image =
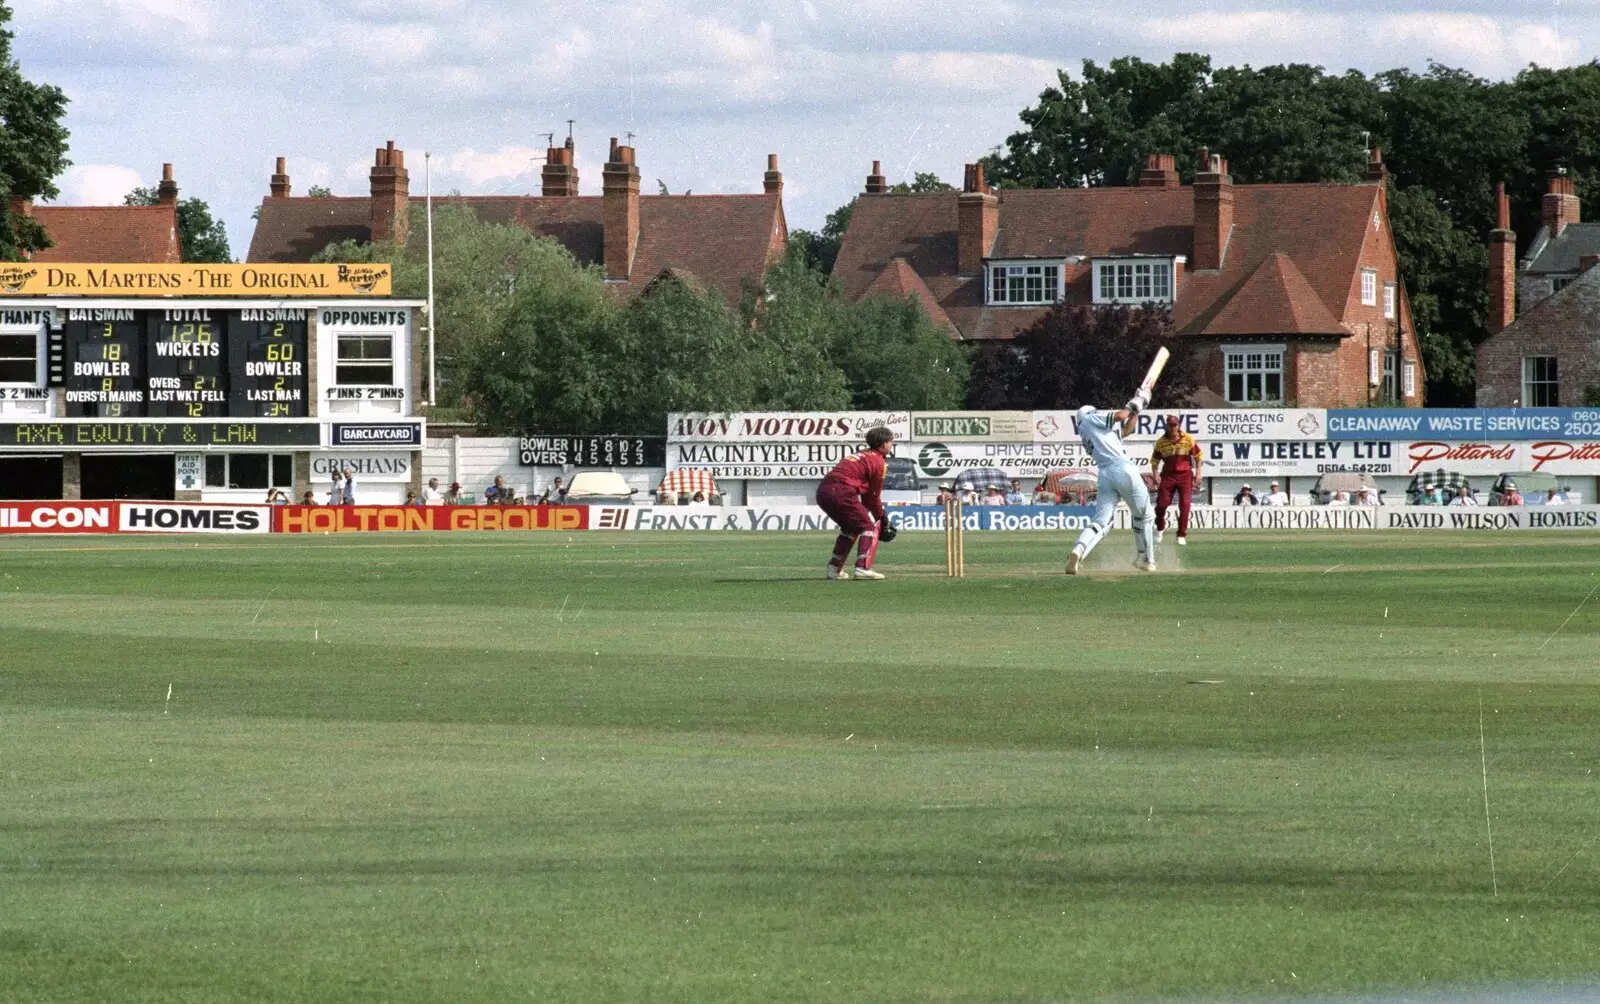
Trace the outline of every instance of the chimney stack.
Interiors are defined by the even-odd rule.
[[[625,281],[629,278],[639,232],[640,174],[634,159],[634,148],[620,144],[612,137],[609,161],[603,167],[603,254],[606,279]]]
[[[778,155],[774,153],[768,155],[767,169],[763,179],[764,193],[769,194],[776,194],[781,195],[783,187],[783,180],[782,175],[778,168]]]
[[[1559,169],[1549,176],[1547,192],[1543,198],[1542,207],[1542,218],[1551,239],[1558,237],[1566,225],[1581,222],[1581,210],[1573,179],[1565,173],[1565,169]]]
[[[985,183],[982,164],[977,163],[965,165],[963,190],[958,197],[958,274],[975,275],[982,273],[984,260],[992,249],[998,229],[998,200]]]
[[[286,158],[277,156],[275,173],[270,177],[270,194],[272,198],[288,198],[291,193],[290,177],[286,172]]]
[[[880,161],[874,160],[872,164],[872,170],[866,180],[865,194],[885,194],[889,191],[886,179],[881,172]]]
[[[1189,266],[1193,271],[1220,270],[1223,264],[1233,226],[1234,194],[1226,160],[1202,147],[1198,174],[1194,178],[1193,253]]]
[[[1388,174],[1386,166],[1382,161],[1381,148],[1374,146],[1369,154],[1369,159],[1366,170],[1366,182],[1381,185],[1387,182]]]
[[[543,197],[561,197],[578,195],[578,172],[575,166],[574,140],[569,136],[562,147],[548,147],[546,161],[541,173]]]
[[[1587,254],[1579,256],[1579,275],[1584,274],[1597,264],[1600,264],[1600,254]]]
[[[165,206],[176,206],[178,199],[178,187],[174,179],[172,164],[167,163],[163,165],[163,177],[157,188],[157,204]]]
[[[389,140],[385,147],[376,149],[375,163],[370,172],[370,198],[369,225],[372,241],[393,240],[397,245],[404,246],[409,232],[409,176],[404,164],[404,152],[395,148],[394,140]]]
[[[1492,336],[1512,323],[1516,312],[1516,234],[1510,229],[1509,206],[1504,185],[1501,181],[1496,188],[1496,226],[1489,236],[1489,261],[1490,303],[1487,320],[1487,333]]]
[[[30,198],[13,197],[8,200],[8,208],[11,215],[23,218],[32,218],[34,206]]]
[[[1145,159],[1145,165],[1140,175],[1139,187],[1153,187],[1174,188],[1180,185],[1179,175],[1175,166],[1175,157],[1170,154],[1148,154]]]

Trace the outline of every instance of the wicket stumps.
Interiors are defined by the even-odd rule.
[[[945,515],[944,520],[945,532],[947,577],[965,577],[964,544],[963,504],[959,498],[953,498],[946,501],[944,505]]]

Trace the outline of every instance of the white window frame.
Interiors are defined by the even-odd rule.
[[[1383,316],[1387,319],[1395,319],[1397,315],[1397,283],[1387,280],[1383,285]]]
[[[1416,393],[1416,366],[1414,360],[1402,360],[1402,395],[1407,398],[1414,397]]]
[[[1062,261],[1025,260],[1021,261],[990,261],[985,265],[985,292],[986,304],[992,306],[1043,306],[1059,302],[1063,297]],[[1027,288],[1031,280],[1037,283],[1037,295],[1029,295]]]
[[[1377,305],[1377,271],[1373,269],[1362,268],[1360,277],[1361,285],[1360,293],[1362,305]]]
[[[31,336],[34,340],[34,351],[32,356],[34,364],[34,377],[27,381],[12,381],[0,380],[0,386],[9,387],[40,387],[45,385],[48,365],[47,354],[47,338],[41,327],[30,327],[25,329],[19,328],[0,329],[0,336],[22,338]],[[5,357],[12,361],[20,361],[23,356]]]
[[[363,386],[394,387],[400,385],[396,372],[397,359],[396,346],[397,336],[388,331],[366,331],[340,331],[334,338],[334,386]],[[389,350],[387,360],[389,378],[382,382],[366,380],[348,382],[340,372],[347,367],[354,368],[375,367],[383,363],[376,357],[364,357],[346,360],[339,356],[340,345],[347,340],[365,342],[382,340],[388,343]]]
[[[1223,391],[1230,403],[1238,405],[1259,404],[1281,404],[1284,399],[1284,387],[1286,375],[1286,344],[1271,345],[1221,345],[1223,361]],[[1276,375],[1278,393],[1276,397],[1266,396],[1272,375]],[[1252,376],[1258,377],[1259,397],[1250,397]],[[1233,378],[1239,376],[1240,394],[1233,394]]]
[[[1559,406],[1559,374],[1558,357],[1553,355],[1522,356],[1522,405],[1526,407],[1547,406]],[[1546,375],[1534,373],[1545,360],[1549,362],[1549,371]],[[1549,388],[1548,400],[1543,400],[1545,394],[1533,392],[1535,387],[1542,388]]]
[[[1150,302],[1170,304],[1174,301],[1175,289],[1176,260],[1171,258],[1139,257],[1135,258],[1097,258],[1092,261],[1092,302],[1096,304],[1124,304],[1135,305]]]

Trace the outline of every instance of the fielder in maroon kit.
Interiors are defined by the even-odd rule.
[[[1165,421],[1167,432],[1156,440],[1152,455],[1152,467],[1160,476],[1156,507],[1156,543],[1160,543],[1166,524],[1166,513],[1176,493],[1179,506],[1177,544],[1186,546],[1192,492],[1200,484],[1201,451],[1192,436],[1182,430],[1180,416],[1168,415]]]
[[[893,454],[893,434],[888,428],[876,427],[866,433],[866,448],[839,463],[824,478],[817,491],[817,505],[842,528],[827,567],[827,578],[847,581],[852,575],[843,568],[853,544],[858,549],[854,578],[878,580],[886,576],[872,569],[878,542],[893,539],[894,531],[888,526],[882,500],[887,458]]]

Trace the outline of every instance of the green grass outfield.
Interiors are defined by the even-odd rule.
[[[829,540],[817,534],[583,534],[3,540],[0,549],[0,1001],[984,1001],[1260,999],[1600,980],[1600,536],[1198,533],[1180,571],[1061,576],[1067,534],[967,535],[968,579],[942,577],[942,536],[905,534],[882,550],[883,583],[831,583],[819,577]],[[1121,569],[1132,547],[1121,532],[1095,556]]]

